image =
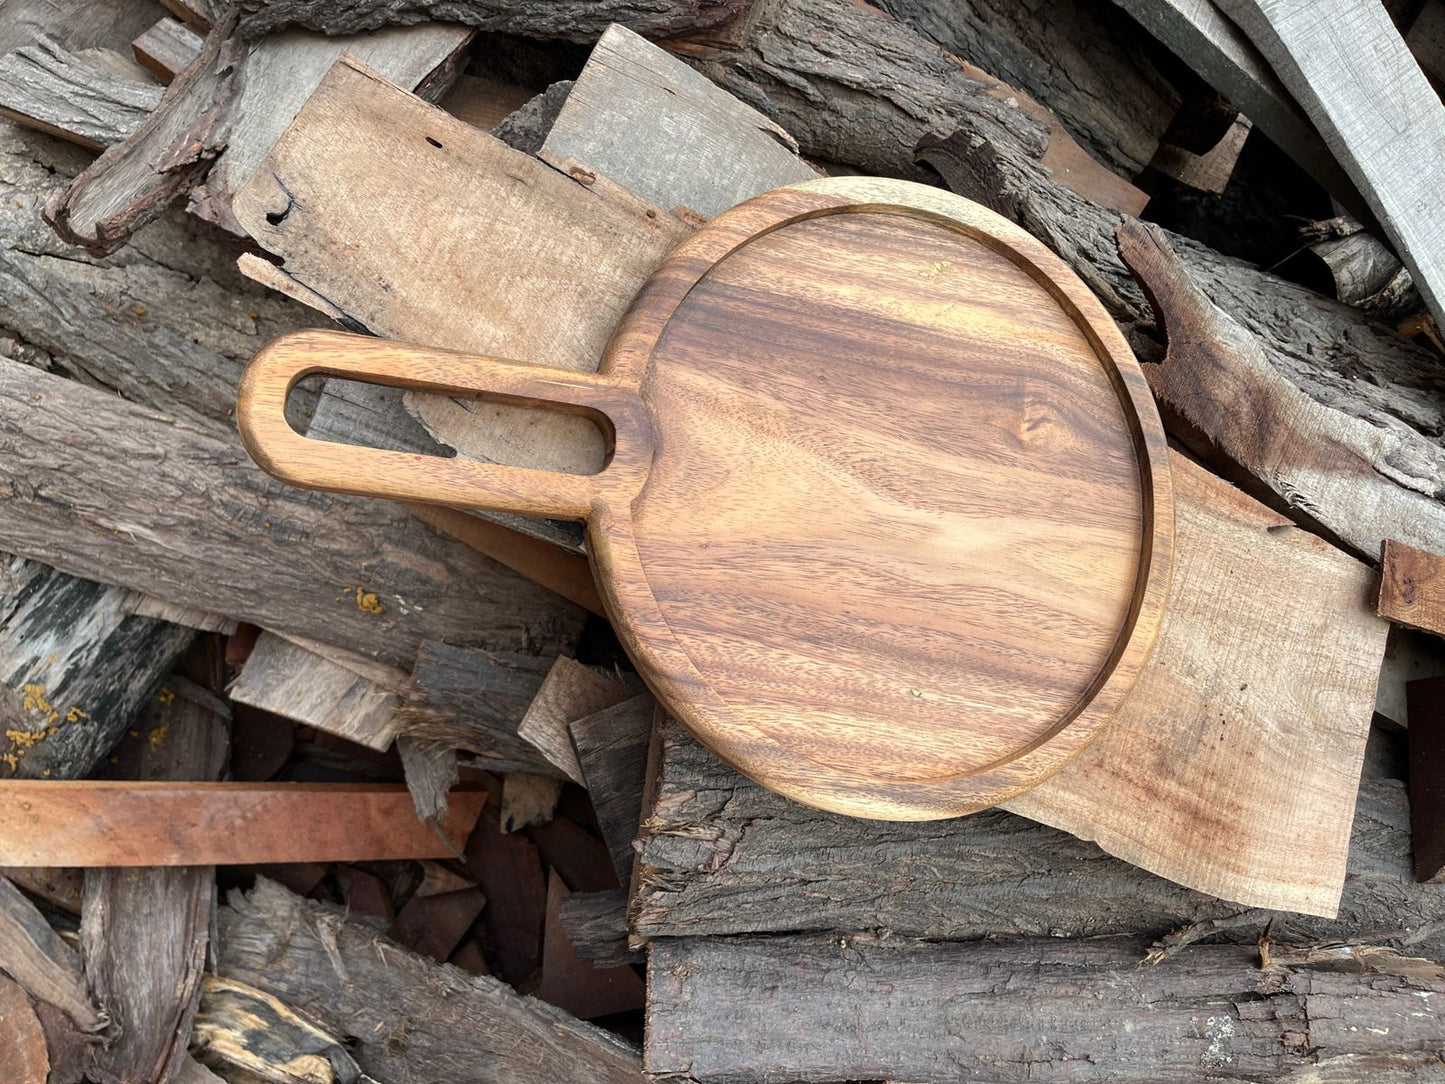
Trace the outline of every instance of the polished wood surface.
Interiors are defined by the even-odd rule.
[[[1019,228],[962,198],[909,183],[846,177],[774,190],[720,216],[679,247],[645,286],[618,327],[599,374],[563,371],[315,331],[279,339],[258,356],[245,378],[237,415],[250,450],[267,470],[303,486],[584,520],[604,602],[638,667],[662,700],[707,744],[758,781],[813,805],[858,815],[910,820],[956,815],[1008,799],[1060,768],[1110,718],[1148,654],[1166,598],[1173,532],[1166,443],[1139,367],[1099,303],[1061,262]],[[288,387],[315,371],[536,406],[590,417],[611,450],[602,472],[586,476],[315,443],[291,431],[281,416]]]

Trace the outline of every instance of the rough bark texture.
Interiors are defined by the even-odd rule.
[[[610,1033],[591,1027],[546,1004],[520,996],[495,978],[475,977],[408,952],[367,927],[345,922],[263,878],[249,895],[234,894],[221,919],[220,975],[250,984],[285,1001],[336,1034],[357,1037],[352,1053],[364,1072],[389,1084],[412,1084],[448,1080],[526,1084],[552,1084],[560,1080],[584,1080],[604,1084],[645,1084],[634,1050]]]
[[[226,614],[281,631],[335,644],[407,668],[424,638],[517,650],[526,646],[556,652],[570,642],[581,626],[580,611],[459,543],[440,535],[391,504],[307,493],[275,482],[253,464],[239,441],[13,362],[0,361],[0,546],[76,574],[92,575],[202,610]]]
[[[745,41],[698,60],[699,69],[794,134],[805,153],[848,162],[882,174],[916,176],[912,146],[925,136],[964,132],[964,142],[983,140],[978,167],[953,179],[955,189],[1006,214],[1047,243],[1075,269],[1134,338],[1134,347],[1147,357],[1157,356],[1157,346],[1141,335],[1154,323],[1141,292],[1128,278],[1111,240],[1120,216],[1053,182],[1039,163],[1046,143],[1042,127],[966,78],[955,61],[907,27],[844,0],[790,0],[759,5]],[[1445,429],[1441,405],[1432,389],[1445,375],[1440,360],[1352,309],[1185,240],[1170,238],[1191,276],[1213,301],[1257,337],[1270,365],[1318,401],[1402,434],[1402,439],[1438,438]],[[1445,477],[1405,478],[1399,484],[1431,496],[1445,489]],[[1311,500],[1311,493],[1277,496],[1287,508]]]
[[[645,772],[657,705],[653,695],[645,693],[571,723],[569,729],[583,782],[589,793],[598,823],[609,850],[620,884],[629,883],[634,857],[632,843],[637,834],[641,818]]]
[[[49,37],[44,36],[0,59],[0,113],[29,126],[62,137],[96,152],[123,140],[135,131],[159,103],[163,90],[154,84],[124,78],[99,65],[88,63],[70,54]]]
[[[679,3],[662,0],[463,0],[372,0],[340,6],[325,0],[242,0],[242,32],[253,39],[287,26],[301,26],[331,34],[353,33],[393,24],[405,25],[426,21],[457,22],[485,30],[531,37],[593,42],[615,21],[641,34],[654,38],[697,37],[722,28],[746,13],[754,0],[685,0]]]
[[[827,814],[788,801],[744,779],[670,721],[661,736],[656,798],[645,815],[639,876],[634,885],[632,923],[635,934],[654,937],[774,931],[879,930],[928,939],[965,939],[1012,934],[1074,938],[1127,933],[1161,936],[1176,927],[1232,915],[1241,908],[1143,872],[1066,833],[996,809],[954,821],[911,823],[865,821]],[[1287,929],[1318,938],[1393,941],[1408,951],[1439,958],[1445,954],[1445,885],[1417,885],[1410,870],[1409,813],[1403,780],[1366,775],[1358,797],[1347,879],[1337,920],[1286,915]],[[1235,935],[1250,938],[1265,924],[1262,918]]]
[[[612,967],[645,962],[644,953],[629,946],[626,919],[627,893],[624,888],[585,892],[574,892],[559,904],[559,918],[573,949],[579,957],[603,967]]]
[[[878,6],[919,31],[932,42],[1026,92],[1054,111],[1073,135],[1097,158],[1125,176],[1134,177],[1150,162],[1179,104],[1179,95],[1148,59],[1141,30],[1108,0],[1073,0],[1041,6],[1016,0],[881,0]]]
[[[652,1073],[675,1073],[706,1082],[901,1080],[996,1084],[1109,1081],[1113,1084],[1194,1084],[1201,1080],[1341,1079],[1377,1080],[1390,1069],[1421,1082],[1440,1079],[1445,969],[1431,962],[1369,953],[1301,952],[1278,956],[1261,970],[1259,950],[1243,946],[1192,946],[1159,966],[1140,966],[1145,944],[1127,937],[1063,942],[1050,938],[944,945],[862,936],[699,939],[659,942],[651,949],[646,1067]]]
[[[133,723],[137,713],[196,635],[193,629],[135,614],[136,592],[70,576],[33,561],[11,556],[0,561],[0,726],[5,736],[0,742],[0,776],[66,779],[87,775]]]

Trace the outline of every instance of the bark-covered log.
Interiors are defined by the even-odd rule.
[[[24,556],[41,557],[62,570],[128,586],[164,599],[340,646],[408,669],[422,640],[429,638],[508,649],[563,650],[580,629],[581,611],[463,545],[441,535],[391,504],[314,494],[276,483],[254,465],[235,434],[222,435],[10,361],[0,360],[0,546]]]
[[[163,91],[156,85],[122,77],[102,66],[75,57],[46,36],[0,59],[0,114],[94,151],[102,150],[129,137],[158,105]]]
[[[347,922],[263,879],[249,895],[234,894],[220,921],[219,973],[271,993],[336,1034],[356,1037],[351,1053],[364,1072],[389,1084],[428,1081],[475,1081],[479,1084],[551,1084],[562,1079],[604,1084],[646,1084],[633,1049],[609,1033],[583,1023],[542,1002],[519,996],[501,982],[434,963],[399,947],[368,927]]]
[[[683,0],[679,2],[639,0],[376,0],[340,5],[324,0],[242,0],[241,32],[254,39],[287,26],[301,26],[331,34],[356,33],[388,25],[435,21],[458,22],[485,30],[529,37],[584,42],[595,41],[614,21],[650,38],[700,37],[719,32],[746,15],[755,0]]]
[[[633,933],[652,938],[775,931],[878,930],[927,939],[963,939],[1010,934],[1074,937],[1129,933],[1162,936],[1174,928],[1237,914],[1241,908],[1171,883],[1106,855],[1091,843],[997,809],[954,821],[911,823],[865,821],[827,814],[793,803],[747,780],[669,721],[661,736],[656,798],[645,811],[640,871],[633,890]],[[1445,957],[1445,885],[1415,884],[1410,866],[1409,813],[1403,780],[1366,776],[1359,791],[1346,884],[1337,920],[1287,914],[1287,929],[1317,938],[1394,941],[1407,951]],[[1264,915],[1234,935],[1251,938],[1268,920]]]
[[[0,727],[6,736],[0,743],[0,774],[32,778],[76,779],[89,773],[133,723],[137,713],[194,638],[194,629],[135,614],[136,592],[67,575],[33,561],[7,555],[0,559]]]
[[[881,0],[878,6],[914,28],[936,44],[1033,96],[1051,109],[1094,157],[1132,178],[1150,162],[1180,103],[1180,95],[1155,68],[1146,51],[1147,36],[1109,0],[1067,0],[1042,7],[1018,0]]]
[[[1429,961],[1366,951],[1308,951],[1274,954],[1264,968],[1254,946],[1194,945],[1159,966],[1140,966],[1146,945],[1130,938],[1063,941],[1047,938],[942,945],[862,935],[687,939],[658,942],[651,948],[646,1066],[651,1073],[684,1075],[709,1084],[877,1079],[995,1084],[1106,1082],[1113,1084],[1194,1084],[1201,1080],[1440,1080],[1445,969]]]

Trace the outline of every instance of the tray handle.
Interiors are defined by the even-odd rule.
[[[242,438],[253,459],[271,475],[299,487],[492,511],[575,520],[587,520],[597,502],[635,477],[634,494],[652,454],[650,428],[638,391],[609,375],[549,368],[326,330],[308,330],[279,337],[255,356],[243,376],[238,397],[237,420]],[[602,430],[608,446],[608,464],[597,474],[581,475],[342,444],[308,438],[295,431],[283,416],[287,397],[297,381],[317,373],[371,383],[520,404],[589,417]]]

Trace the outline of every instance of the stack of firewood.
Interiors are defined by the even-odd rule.
[[[335,5],[312,0],[0,1],[0,505],[0,1078],[7,1082],[640,1081],[650,1074],[697,1080],[1439,1080],[1445,1035],[1445,805],[1423,734],[1445,735],[1445,648],[1422,630],[1445,630],[1445,356],[1432,310],[1439,243],[1400,209],[1399,186],[1323,117],[1331,98],[1249,4],[1132,0],[887,0],[882,10],[851,0],[461,0]],[[1174,447],[1176,575],[1155,652],[1114,723],[1073,765],[999,810],[918,825],[854,820],[797,805],[745,779],[690,737],[644,689],[607,625],[576,525],[304,492],[270,479],[246,455],[231,421],[240,369],[273,336],[313,324],[574,369],[595,368],[615,324],[659,261],[707,219],[769,188],[854,171],[943,185],[1012,219],[1053,248],[1103,301],[1145,366]],[[292,395],[293,425],[318,439],[578,472],[598,470],[606,449],[581,418],[330,380]],[[1426,75],[1393,91],[1406,99],[1445,75],[1445,3],[1425,0],[1378,13]],[[1331,0],[1370,26],[1378,3]]]

